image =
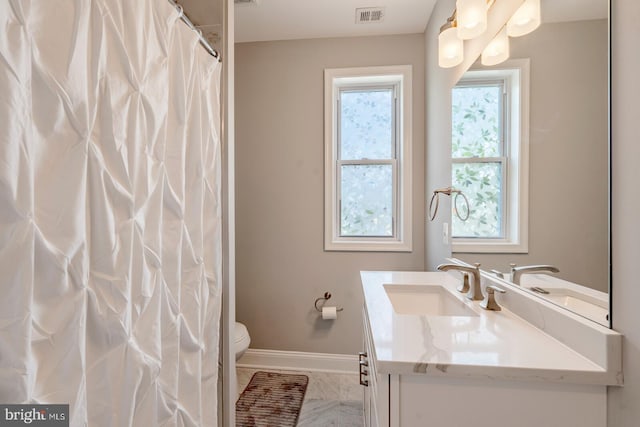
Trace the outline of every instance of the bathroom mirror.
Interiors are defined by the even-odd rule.
[[[609,5],[607,0],[541,0],[542,24],[534,32],[518,38],[510,38],[510,59],[529,58],[530,91],[529,114],[528,243],[524,253],[467,253],[454,251],[453,256],[466,262],[480,262],[482,270],[503,272],[505,279],[510,280],[510,262],[520,266],[539,264],[552,264],[560,270],[557,274],[525,274],[518,278],[519,285],[535,294],[604,325],[610,327],[608,293],[610,284],[609,193]],[[478,62],[470,71],[483,68]]]

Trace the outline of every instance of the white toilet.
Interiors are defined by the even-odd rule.
[[[250,344],[250,337],[247,329],[245,325],[239,322],[235,322],[234,337],[234,347],[236,355],[236,361],[239,360],[248,348]]]

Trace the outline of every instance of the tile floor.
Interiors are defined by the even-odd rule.
[[[362,410],[362,389],[359,383],[359,378],[357,374],[344,374],[317,372],[283,371],[268,370],[274,372],[303,374],[308,376],[309,381],[298,424],[299,427],[327,427],[331,426],[348,427],[359,427],[363,425]],[[255,372],[262,369],[237,368],[238,386],[238,396],[248,383]]]

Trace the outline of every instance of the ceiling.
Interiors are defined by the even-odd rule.
[[[541,0],[541,8],[542,22],[560,22],[599,19],[603,19],[608,17],[608,0]]]
[[[434,6],[437,0],[257,0],[257,5],[245,5],[237,4],[235,8],[235,38],[237,42],[361,36],[420,33],[424,32]],[[542,22],[558,22],[589,19],[606,18],[608,11],[608,0],[542,0]],[[212,27],[213,32],[222,21],[221,0],[179,0],[188,15],[197,26]],[[363,7],[385,7],[383,22],[375,23],[356,24],[356,9]]]
[[[437,0],[258,0],[258,5],[235,5],[236,42],[336,37],[393,34],[420,33],[424,32],[434,6]],[[603,18],[607,16],[608,0],[542,0],[542,22],[557,22]],[[381,6],[385,7],[384,22],[376,23],[356,24],[355,8]]]
[[[236,42],[297,39],[394,34],[423,33],[436,0],[263,0],[259,0],[259,5],[235,6]],[[382,22],[374,23],[356,24],[355,8],[385,6],[384,16]]]

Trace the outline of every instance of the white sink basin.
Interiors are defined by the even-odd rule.
[[[550,293],[546,294],[536,294],[558,305],[566,308],[576,313],[591,319],[602,322],[604,321],[608,322],[608,305],[606,301],[601,301],[588,295],[582,294],[571,289],[563,288],[539,287]]]
[[[438,316],[478,316],[475,312],[468,307],[465,303],[452,295],[443,286],[433,285],[388,284],[384,284],[384,289],[391,303],[394,310],[397,314]]]

